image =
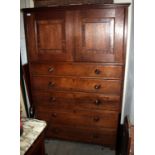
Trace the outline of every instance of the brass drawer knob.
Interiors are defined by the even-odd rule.
[[[53,66],[52,68],[51,66],[48,70],[49,72],[53,72],[54,70]]]
[[[97,116],[96,116],[93,118],[95,122],[97,122],[101,119]]]
[[[96,98],[95,103],[96,105],[100,105],[101,101],[97,99]]]
[[[100,89],[102,87],[100,86],[102,85],[98,84],[93,87],[96,89]]]
[[[100,74],[102,72],[98,69],[96,69],[95,72],[95,74]]]
[[[51,88],[55,86],[55,82],[49,82],[48,85],[49,88]]]

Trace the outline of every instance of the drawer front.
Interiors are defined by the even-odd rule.
[[[69,63],[65,63],[47,64],[40,64],[35,63],[31,64],[31,68],[32,75],[49,75],[66,76],[81,76],[99,77],[113,79],[120,79],[122,78],[122,74],[123,70],[122,71],[122,66],[103,65],[99,64],[86,64],[72,63],[74,64]]]
[[[65,111],[62,109],[56,110],[52,110],[46,109],[46,111],[44,107],[44,111],[40,108],[38,108],[38,112],[40,116],[39,119],[44,119],[44,114],[46,115],[48,114],[50,119],[50,123],[53,124],[60,124],[65,126],[69,126],[80,127],[78,126],[87,127],[99,127],[112,128],[116,129],[118,122],[118,113],[113,111],[95,111],[77,110],[71,110],[69,109]]]
[[[88,109],[93,110],[91,109],[102,110],[114,110],[118,111],[120,107],[120,96],[108,96],[100,94],[90,93],[84,93],[78,92],[74,93],[74,92],[69,93],[65,92],[39,92],[35,91],[37,92],[33,92],[33,101],[37,107],[45,108],[45,106],[52,109],[58,109],[56,110],[63,109],[83,109],[87,110]]]
[[[88,78],[74,78],[76,77],[69,78],[65,77],[67,78],[56,77],[58,78],[50,77],[32,77],[32,88],[35,90],[44,90],[48,91],[53,90],[57,90],[74,91],[80,91],[93,92],[109,94],[120,94],[121,90],[121,81],[119,80],[107,80]]]
[[[103,144],[109,146],[115,146],[116,138],[116,130],[106,129],[102,128],[104,129],[87,128],[85,128],[77,127],[79,128],[71,127],[56,125],[52,125],[48,132],[47,138],[61,138],[61,139],[77,141],[87,142],[99,144]]]

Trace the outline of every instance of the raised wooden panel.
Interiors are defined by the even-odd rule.
[[[37,22],[38,38],[38,48],[39,52],[43,53],[44,52],[52,52],[59,53],[64,52],[65,48],[65,29],[64,31],[65,26],[64,21],[60,20],[50,20],[48,21],[39,21]]]
[[[63,10],[64,11],[57,11],[49,10],[51,11],[47,11],[43,12],[37,11],[34,13],[29,13],[25,14],[26,27],[27,37],[27,44],[29,53],[28,54],[29,61],[51,61],[49,60],[56,61],[72,61],[73,43],[73,27],[71,23],[73,23],[73,17],[72,12]]]
[[[114,20],[112,19],[107,19],[95,20],[97,19],[91,20],[85,20],[87,19],[83,20],[82,33],[82,37],[83,39],[82,44],[83,52],[91,53],[92,54],[113,53],[113,49],[114,29]]]
[[[76,36],[75,45],[75,60],[78,61],[99,62],[122,62],[123,60],[122,56],[123,50],[122,41],[123,43],[123,31],[124,17],[123,13],[124,9],[120,8],[122,9],[92,9],[83,11],[76,11],[75,16],[75,32]]]

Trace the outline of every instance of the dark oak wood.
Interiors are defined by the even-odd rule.
[[[111,147],[115,148],[117,131],[119,122],[119,117],[121,110],[124,74],[126,42],[127,34],[127,11],[129,4],[109,4],[105,5],[86,5],[46,7],[23,9],[24,12],[25,26],[29,64],[32,100],[36,110],[35,117],[47,121],[48,125],[46,135],[49,138],[56,138],[101,144],[107,145]]]

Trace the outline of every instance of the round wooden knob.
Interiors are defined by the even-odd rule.
[[[95,102],[96,105],[99,105],[101,103],[100,100],[96,99]]]
[[[56,98],[54,97],[50,97],[49,101],[51,102],[55,102],[56,100]]]
[[[96,89],[100,89],[101,87],[101,85],[95,85],[94,88]]]
[[[52,117],[56,117],[58,115],[56,113],[52,113]]]
[[[50,88],[55,86],[55,82],[49,82],[48,85],[49,89]]]
[[[96,69],[95,72],[95,74],[100,74],[102,72],[98,69]]]
[[[49,72],[53,72],[54,70],[53,66],[52,68],[51,66],[48,70]]]
[[[95,116],[94,119],[95,122],[97,122],[101,119],[97,116]]]

